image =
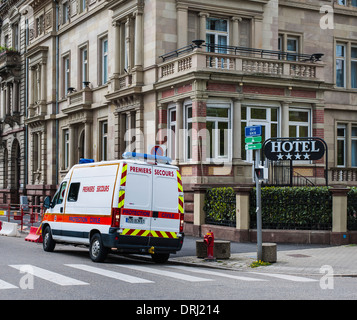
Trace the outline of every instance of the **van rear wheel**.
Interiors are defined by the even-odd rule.
[[[170,254],[168,253],[154,253],[156,254],[151,254],[151,256],[152,260],[156,263],[161,263],[159,264],[166,263],[168,261]]]
[[[109,251],[108,248],[104,247],[101,237],[100,233],[95,233],[91,238],[89,251],[90,257],[93,262],[103,262],[105,259]]]

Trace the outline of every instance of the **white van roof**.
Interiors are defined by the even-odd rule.
[[[136,153],[136,154],[133,158],[129,158],[129,156],[127,155],[128,159],[123,159],[104,161],[94,162],[94,160],[90,159],[84,159],[90,161],[83,161],[82,163],[76,164],[69,170],[64,179],[69,179],[73,170],[73,169],[78,168],[85,166],[90,166],[88,167],[95,166],[111,164],[119,164],[125,162],[125,163],[146,164],[151,164],[156,166],[179,170],[177,166],[165,163],[163,163],[159,162],[155,164],[152,160],[151,156],[149,160],[150,161],[144,161],[142,156],[140,155],[145,155],[147,154],[142,154]],[[162,158],[169,159],[171,162],[171,158],[165,157],[156,156],[157,159]],[[129,154],[129,152],[123,153],[123,157],[125,154]]]

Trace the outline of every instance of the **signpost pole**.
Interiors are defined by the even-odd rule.
[[[257,261],[262,260],[262,227],[261,206],[261,184],[256,172],[256,170],[254,170],[255,174],[256,186],[256,209],[257,229]],[[259,168],[260,164],[260,150],[255,150],[255,157],[256,159],[255,168]]]

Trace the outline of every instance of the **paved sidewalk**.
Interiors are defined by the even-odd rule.
[[[324,266],[332,267],[332,271],[335,276],[352,276],[357,277],[357,245],[336,246],[317,248],[299,249],[279,251],[279,243],[277,246],[277,262],[267,266],[261,266],[253,269],[249,266],[252,262],[257,260],[257,252],[239,253],[232,253],[230,259],[217,259],[214,263],[192,256],[173,257],[169,260],[192,265],[197,265],[210,267],[230,269],[246,271],[247,269],[262,272],[267,272],[282,273],[311,275],[327,273],[327,269],[320,269]]]

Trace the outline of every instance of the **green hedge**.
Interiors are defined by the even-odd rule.
[[[263,228],[268,229],[297,229],[320,230],[330,230],[332,225],[332,196],[328,187],[262,187],[262,218]],[[226,187],[221,188],[211,188],[206,191],[206,195],[204,209],[206,213],[206,223],[230,226],[234,227],[236,223],[236,219],[235,194],[232,188]],[[348,216],[347,218],[348,230],[357,230],[357,187],[351,187],[348,196]],[[256,204],[255,199],[256,193],[255,188],[251,190],[250,201],[250,228],[256,228]]]
[[[347,209],[347,226],[348,230],[357,230],[357,189],[356,187],[352,187],[348,193],[347,198],[348,196]]]
[[[264,187],[261,192],[262,196],[262,220],[263,228],[284,229],[297,229],[322,230],[331,229],[332,221],[332,197],[328,187]],[[256,210],[255,197],[256,193],[254,188],[251,193],[250,214],[251,224],[251,228],[256,228]]]
[[[236,207],[235,202],[236,200],[235,193],[232,188],[226,187],[221,188],[215,188],[207,189],[206,193],[204,209],[206,213],[206,223],[212,224],[216,224],[230,226],[235,226],[236,221],[235,210]]]

